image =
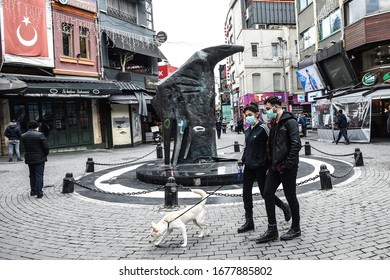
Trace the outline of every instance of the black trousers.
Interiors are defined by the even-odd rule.
[[[41,196],[43,195],[43,191],[44,175],[45,162],[40,164],[28,164],[29,169],[29,173],[30,183],[31,192],[36,195]]]
[[[278,187],[282,182],[284,193],[290,207],[292,216],[292,227],[296,228],[300,226],[300,222],[299,203],[296,194],[296,183],[297,173],[298,169],[289,169],[285,168],[282,175],[278,171],[271,168],[268,172],[266,179],[265,187],[263,197],[264,197],[268,220],[269,225],[277,224],[276,220],[275,209],[276,200],[275,199],[275,194]]]
[[[262,198],[264,193],[266,178],[266,173],[267,171],[265,167],[251,168],[245,167],[243,174],[243,196],[244,208],[247,213],[253,213],[253,198],[252,194],[253,184],[256,179],[258,184]],[[274,195],[275,206],[276,205],[281,208],[284,206],[284,202],[278,197]]]
[[[219,140],[221,136],[221,129],[217,129],[217,136]]]

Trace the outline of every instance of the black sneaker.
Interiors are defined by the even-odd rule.
[[[276,227],[272,228],[269,227],[265,233],[255,240],[256,244],[259,244],[269,242],[275,240],[279,237],[277,228]]]
[[[301,232],[300,228],[296,229],[290,228],[285,234],[281,235],[280,239],[283,240],[291,240],[297,237],[301,236]]]

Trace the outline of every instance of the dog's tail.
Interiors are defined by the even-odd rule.
[[[207,193],[204,190],[200,189],[191,189],[192,192],[197,194],[201,196],[203,198],[201,199],[205,199],[201,202],[201,205],[204,205],[206,202]]]

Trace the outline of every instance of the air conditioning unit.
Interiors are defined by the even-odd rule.
[[[256,24],[255,27],[255,29],[266,29],[267,25],[266,27],[266,24]]]

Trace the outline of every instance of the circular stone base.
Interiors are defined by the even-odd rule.
[[[232,184],[238,184],[242,183],[242,175],[238,171],[238,161],[234,159],[230,161],[224,161],[204,163],[191,163],[181,164],[174,167],[169,165],[165,165],[163,161],[156,161],[152,163],[148,163],[137,168],[136,171],[136,178],[141,181],[146,183],[164,185],[168,182],[168,177],[174,177],[178,185],[189,186],[208,186]]]

